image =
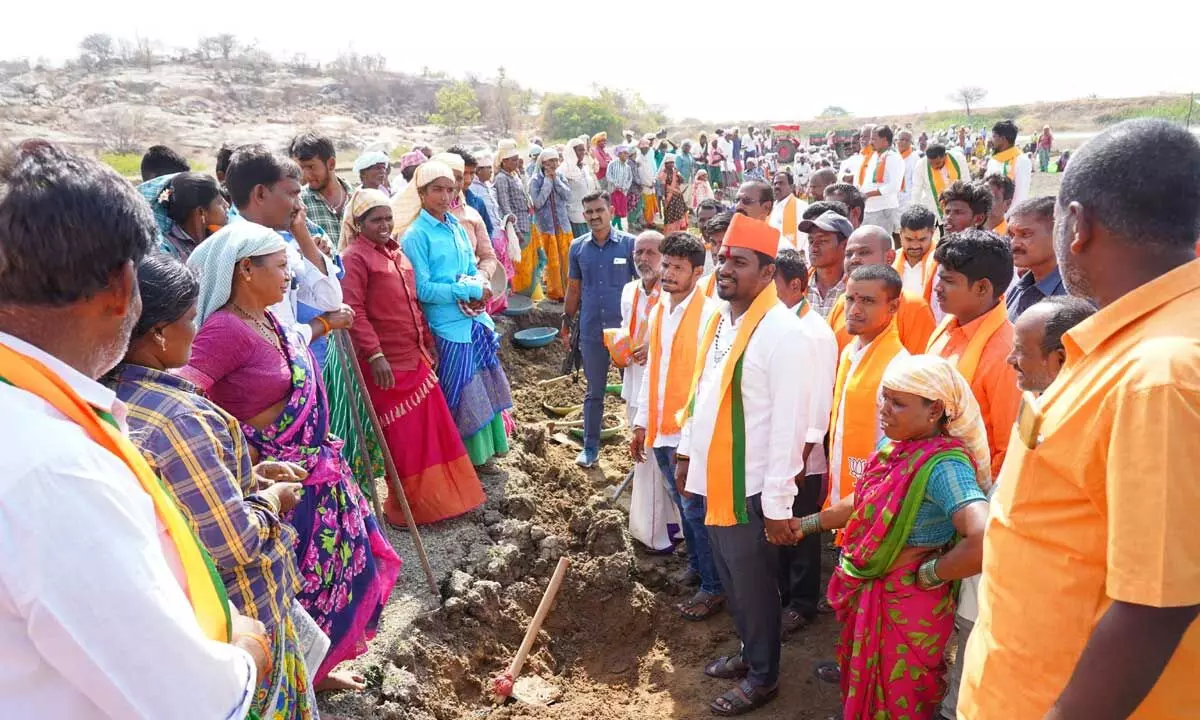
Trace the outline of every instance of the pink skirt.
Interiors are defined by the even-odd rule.
[[[613,211],[614,216],[623,218],[628,215],[628,197],[624,191],[618,190],[613,190],[610,194]]]

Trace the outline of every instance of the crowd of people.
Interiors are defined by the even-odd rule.
[[[672,581],[695,591],[677,610],[689,622],[731,614],[741,646],[702,669],[732,687],[711,701],[714,715],[740,715],[770,703],[804,668],[781,668],[781,645],[829,613],[841,632],[815,677],[840,686],[843,718],[1185,718],[1197,707],[1199,539],[1189,520],[1200,507],[1185,478],[1199,458],[1187,435],[1200,427],[1200,264],[1200,142],[1163,121],[1128,121],[1103,132],[1076,154],[1057,197],[1031,197],[1032,158],[1016,148],[1016,125],[997,123],[982,179],[958,149],[884,126],[863,128],[859,152],[841,163],[807,151],[789,170],[770,153],[764,133],[731,131],[678,144],[653,134],[610,148],[604,133],[522,151],[509,139],[486,151],[415,149],[398,160],[368,151],[355,160],[356,187],[338,177],[333,142],[304,132],[281,153],[256,144],[222,149],[211,177],[160,145],[147,152],[137,188],[96,162],[44,140],[23,141],[0,156],[0,396],[10,451],[0,459],[0,535],[10,542],[0,581],[0,709],[19,717],[317,718],[316,691],[364,688],[365,679],[340,665],[364,652],[402,567],[380,524],[407,525],[392,493],[378,518],[369,501],[386,464],[394,464],[417,525],[479,508],[513,431],[512,399],[493,318],[517,294],[563,302],[563,341],[578,343],[587,384],[579,466],[597,464],[608,371],[623,367],[633,469],[630,533],[651,552],[686,552],[687,565]],[[838,555],[828,587],[822,587],[823,545],[831,539]]]

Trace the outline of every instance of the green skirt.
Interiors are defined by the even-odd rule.
[[[342,455],[351,468],[356,482],[368,497],[374,497],[374,478],[385,477],[386,469],[379,441],[375,436],[366,404],[370,402],[355,381],[353,368],[347,364],[338,344],[331,339],[322,373],[326,388],[329,410],[330,433],[343,440]],[[358,429],[360,425],[366,437],[366,455],[364,455]],[[352,413],[352,407],[359,420],[357,426]],[[346,382],[348,376],[353,386],[347,387]]]

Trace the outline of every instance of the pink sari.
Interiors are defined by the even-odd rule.
[[[854,509],[845,531],[844,554],[829,584],[828,598],[842,627],[837,650],[845,720],[872,720],[876,717],[926,719],[935,716],[945,691],[945,646],[954,626],[955,605],[951,584],[924,590],[917,583],[918,560],[894,567],[897,558],[907,545],[935,460],[954,456],[971,463],[961,440],[942,437],[927,440],[891,443],[873,455],[855,488]]]

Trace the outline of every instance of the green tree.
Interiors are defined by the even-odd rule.
[[[80,43],[81,59],[86,66],[94,65],[102,67],[112,59],[115,53],[115,47],[112,37],[106,34],[97,33],[86,36]]]
[[[437,92],[435,97],[436,109],[434,113],[430,115],[429,121],[452,132],[457,132],[462,126],[478,123],[480,119],[480,113],[475,92],[467,82],[458,81],[442,87]]]
[[[847,117],[851,114],[846,109],[840,106],[829,106],[822,110],[818,117],[823,118],[834,118]]]
[[[542,125],[544,133],[549,137],[558,139],[575,137],[584,134],[591,135],[603,130],[614,136],[620,136],[622,119],[616,108],[606,99],[561,94],[559,95],[547,95],[542,101]]]

